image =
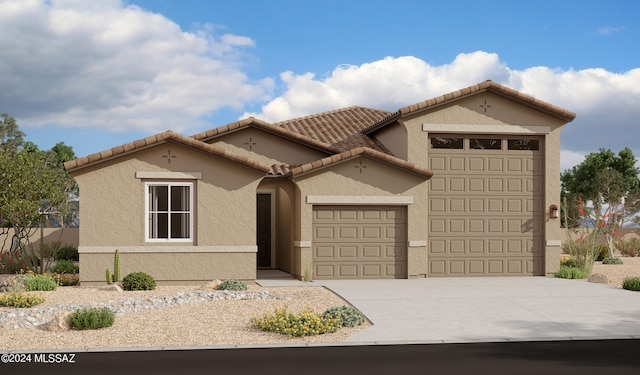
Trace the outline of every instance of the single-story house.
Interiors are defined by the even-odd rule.
[[[558,270],[563,235],[557,213],[560,188],[560,134],[564,125],[574,119],[576,114],[488,80],[473,86],[390,112],[354,106],[275,123],[249,118],[188,137],[169,131],[65,163],[65,167],[79,184],[81,221],[79,240],[81,282],[86,286],[105,283],[105,269],[112,269],[115,249],[121,251],[122,275],[136,271],[148,272],[160,283],[189,284],[215,279],[255,280],[258,269],[280,269],[300,279],[311,272],[313,279],[406,278],[469,276],[550,275]]]

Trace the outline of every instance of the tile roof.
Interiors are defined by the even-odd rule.
[[[391,114],[385,111],[355,106],[339,109],[289,120],[274,123],[273,125],[286,129],[296,133],[305,135],[331,145],[339,149],[339,151],[345,151],[357,147],[368,147],[386,153],[390,153],[388,149],[377,140],[362,133],[362,131],[371,125],[380,121]]]
[[[216,146],[199,141],[191,137],[187,137],[173,132],[169,130],[161,133],[120,146],[84,157],[69,161],[63,164],[68,173],[102,162],[159,144],[169,142],[174,142],[206,153],[215,156],[249,167],[264,173],[271,172],[271,167],[265,164],[231,152]]]
[[[295,142],[301,143],[328,153],[335,153],[341,151],[329,143],[306,135],[307,134],[300,133],[251,117],[245,119],[203,132],[191,136],[196,140],[206,142],[219,136],[247,127],[254,127],[281,137],[287,138]]]
[[[369,157],[373,159],[402,169],[408,172],[428,179],[432,177],[433,173],[430,169],[424,168],[417,166],[413,163],[367,147],[360,147],[337,154],[306,164],[290,168],[290,174],[294,177],[335,164],[360,156]]]
[[[497,94],[551,115],[564,121],[569,122],[576,118],[576,114],[551,104],[497,83],[488,80],[481,83],[424,101],[408,106],[401,108],[394,113],[390,114],[380,121],[363,130],[363,133],[369,134],[387,125],[395,122],[402,117],[406,116],[469,96],[482,92],[487,91]]]

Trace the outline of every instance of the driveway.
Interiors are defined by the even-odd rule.
[[[407,343],[521,341],[586,339],[640,338],[640,293],[582,281],[540,277],[499,277],[495,278],[441,278],[401,280],[342,280],[316,281],[343,297],[366,315],[374,325],[349,338],[346,342],[366,344]]]

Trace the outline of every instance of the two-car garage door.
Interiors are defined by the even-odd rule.
[[[314,278],[321,279],[392,278],[407,278],[407,236],[406,207],[394,206],[313,206],[313,249]]]

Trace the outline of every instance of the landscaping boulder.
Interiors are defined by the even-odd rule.
[[[121,292],[123,291],[122,287],[118,284],[112,284],[102,287],[100,287],[99,290],[104,291],[112,291]]]
[[[609,282],[608,278],[605,275],[597,273],[596,274],[592,274],[587,280],[588,282],[597,283],[608,284]]]
[[[199,289],[203,290],[217,290],[218,288],[222,283],[222,281],[220,280],[214,280],[204,285]]]
[[[74,313],[74,311],[70,311],[65,313],[54,318],[51,322],[41,325],[40,328],[46,331],[55,332],[66,331],[70,330],[69,320],[70,316]]]

